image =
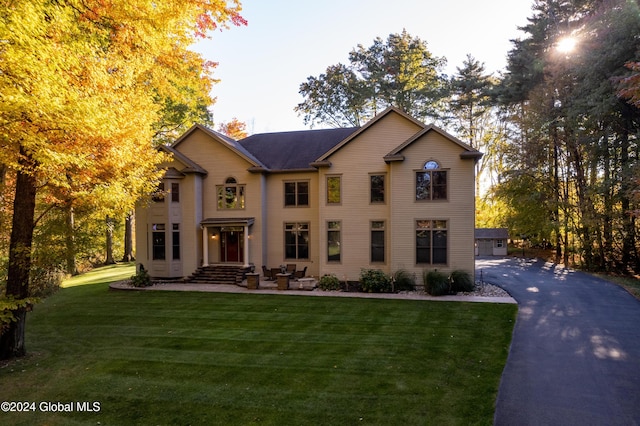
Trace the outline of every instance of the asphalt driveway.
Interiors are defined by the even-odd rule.
[[[480,258],[476,263],[476,276],[505,289],[518,301],[519,309],[510,352],[500,385],[494,421],[494,425],[640,425],[640,302],[620,287],[589,275],[540,261],[513,258],[501,259]]]

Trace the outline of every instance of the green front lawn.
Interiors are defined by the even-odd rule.
[[[109,292],[105,283],[94,284],[91,280],[83,284],[75,281],[36,307],[27,320],[27,358],[2,365],[0,372],[0,401],[35,401],[38,412],[0,413],[0,423],[34,425],[210,424],[231,425],[264,424],[274,425],[421,424],[447,425],[492,424],[494,403],[516,316],[516,305],[273,295],[166,292]],[[42,402],[71,402],[99,402],[100,412],[44,413],[39,411]]]

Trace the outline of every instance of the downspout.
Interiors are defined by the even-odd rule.
[[[267,174],[263,172],[260,176],[261,194],[261,220],[260,224],[261,228],[261,265],[268,265],[268,252],[268,209],[267,202],[268,198],[267,193]]]

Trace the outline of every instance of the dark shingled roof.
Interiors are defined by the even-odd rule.
[[[308,169],[313,162],[357,130],[359,128],[347,128],[312,130],[273,133],[255,134],[237,142],[269,169],[274,170]]]
[[[508,228],[475,228],[475,239],[509,239],[508,232]]]

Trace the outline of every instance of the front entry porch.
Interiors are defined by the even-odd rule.
[[[206,267],[212,264],[224,264],[241,265],[247,269],[250,265],[250,246],[249,242],[250,228],[254,222],[254,218],[209,218],[201,221],[202,235],[202,248],[203,258],[202,267]]]

